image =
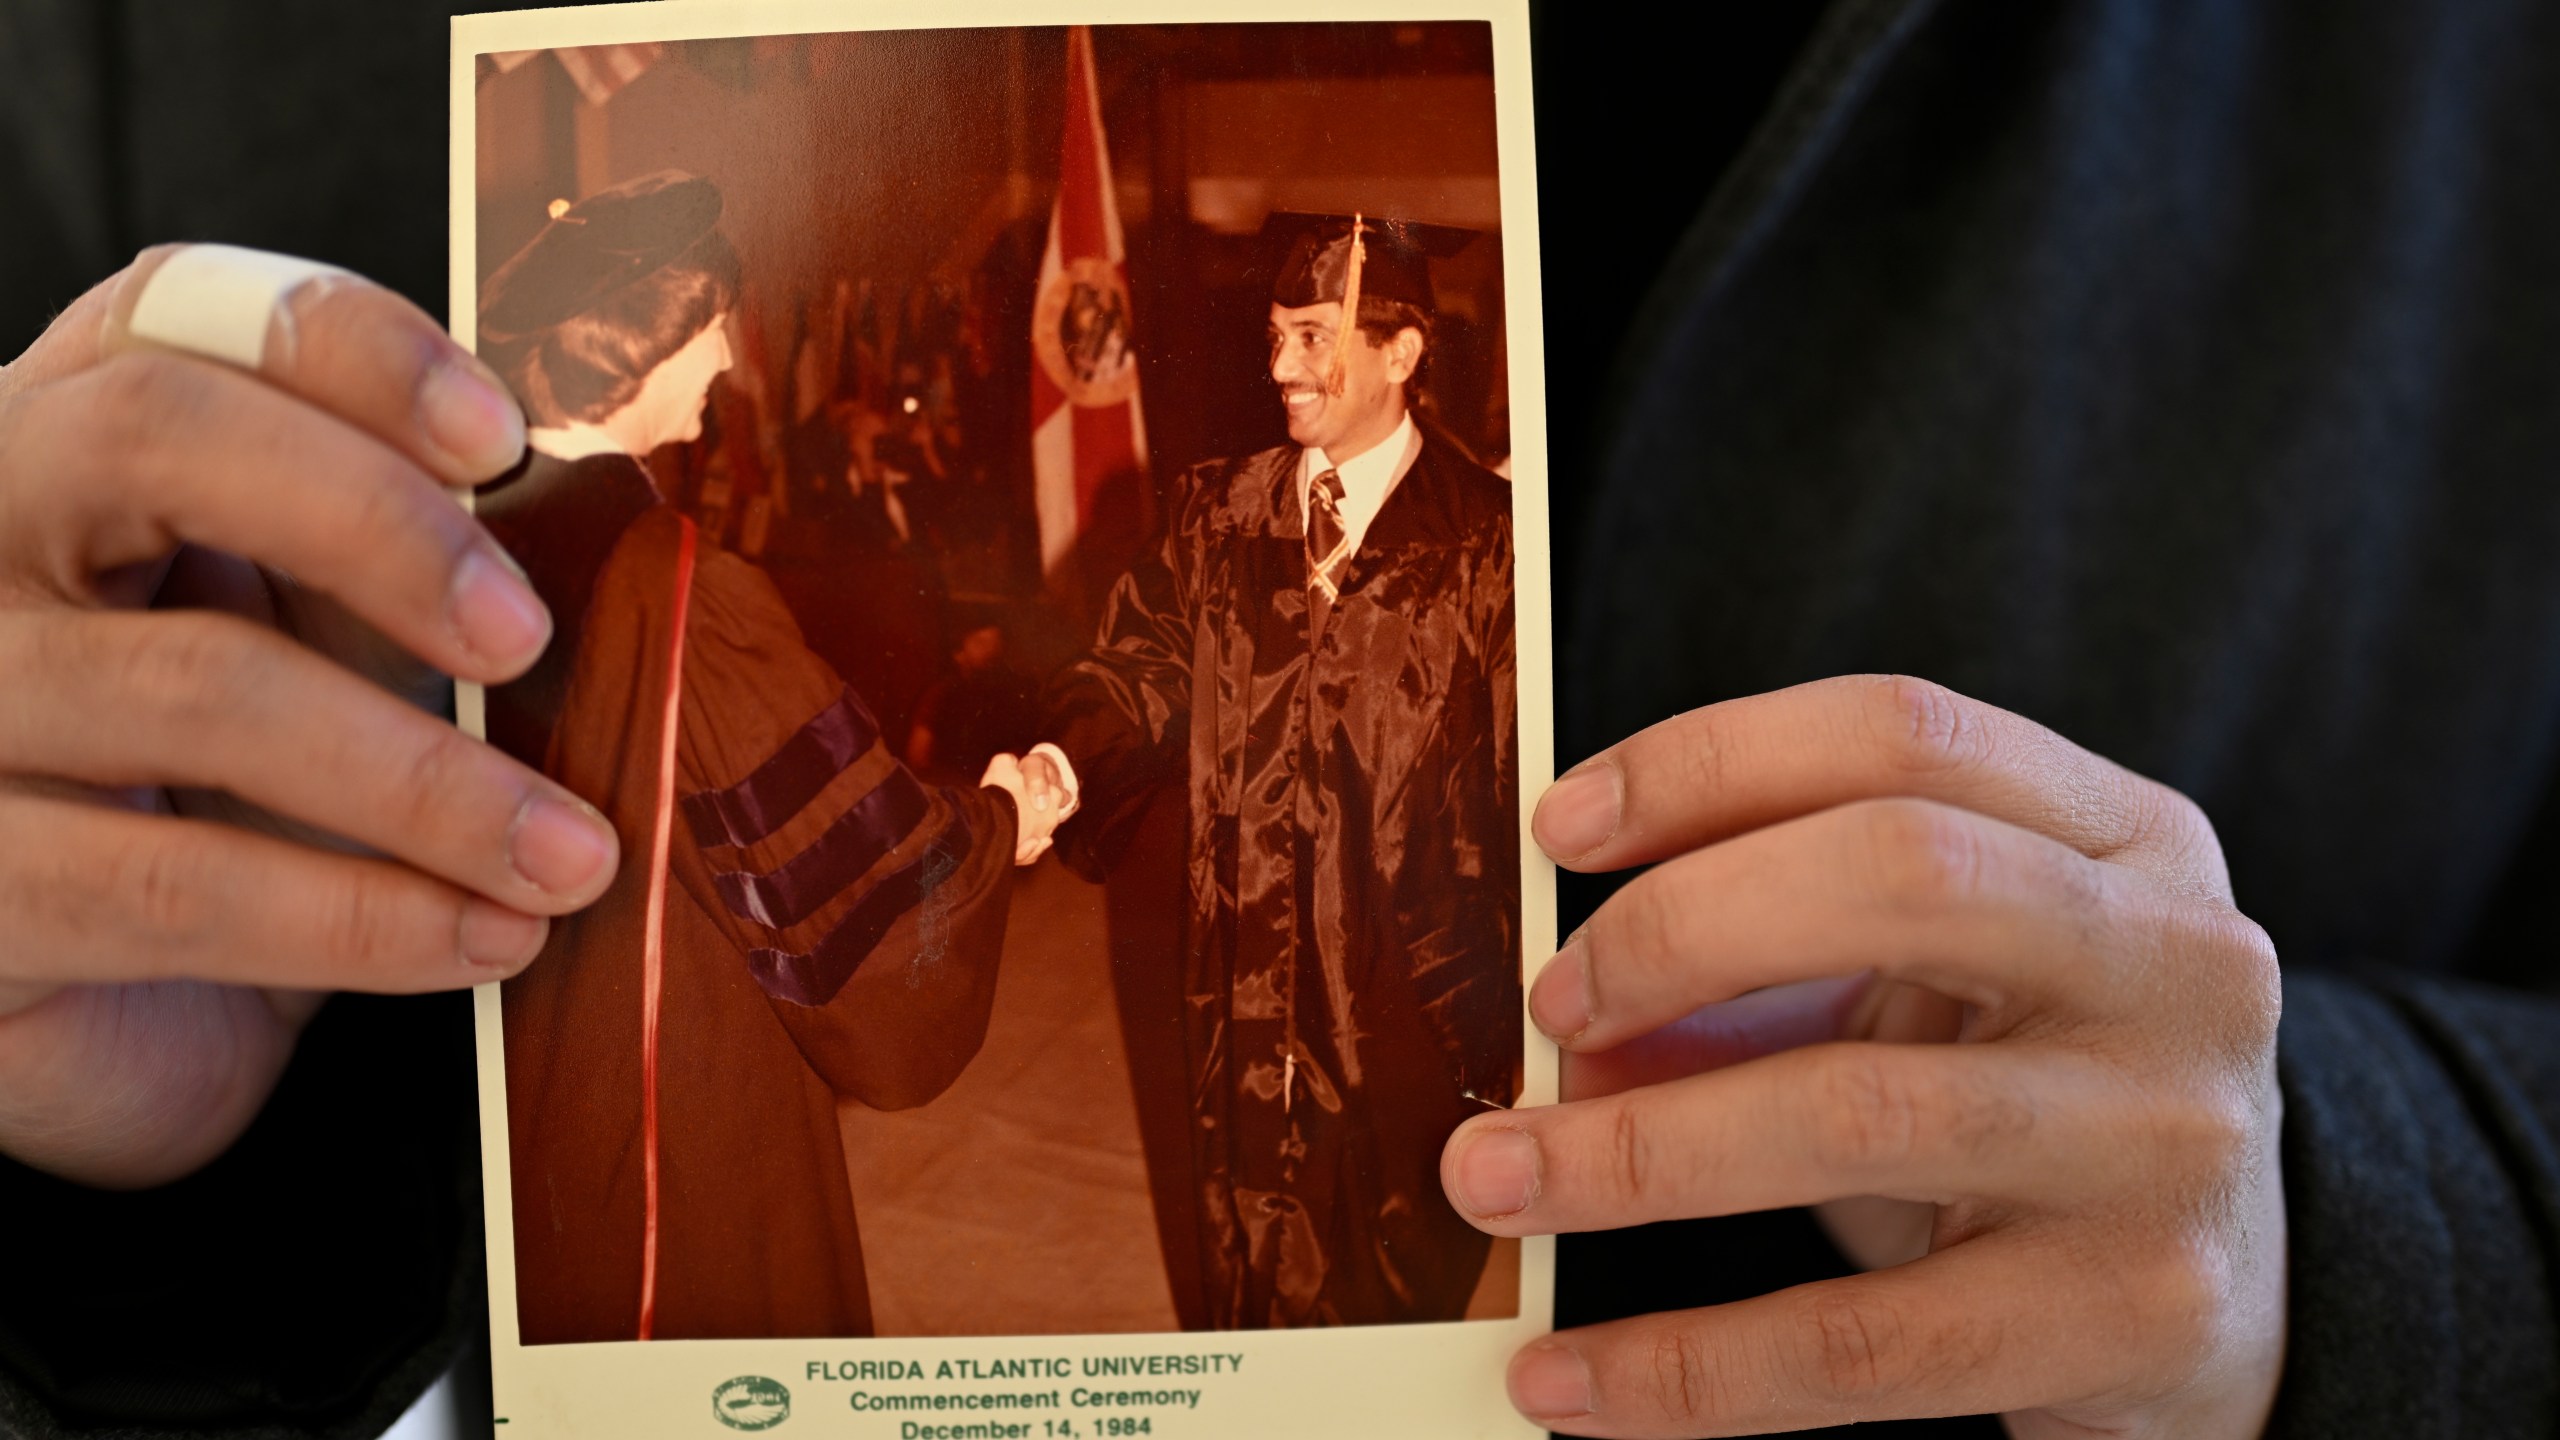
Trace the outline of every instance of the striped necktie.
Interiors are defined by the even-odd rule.
[[[1339,575],[1351,549],[1340,507],[1345,493],[1338,471],[1329,469],[1314,477],[1310,488],[1306,542],[1309,567],[1309,586],[1323,594],[1328,603],[1339,598]]]
[[[1344,488],[1337,470],[1327,469],[1315,477],[1310,485],[1306,541],[1311,629],[1311,637],[1319,635],[1339,594],[1339,578],[1351,548],[1341,511]]]

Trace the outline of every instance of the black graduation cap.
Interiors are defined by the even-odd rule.
[[[1428,261],[1453,257],[1476,237],[1473,230],[1374,216],[1273,212],[1265,222],[1265,234],[1284,247],[1274,281],[1273,302],[1291,308],[1343,300],[1352,271],[1353,235],[1356,220],[1365,253],[1358,268],[1357,295],[1407,303],[1428,314],[1436,311]]]
[[[707,180],[671,169],[633,179],[596,193],[561,211],[483,286],[478,333],[483,343],[502,343],[544,330],[592,309],[623,288],[650,275],[687,252],[717,225],[724,205],[718,189]]]

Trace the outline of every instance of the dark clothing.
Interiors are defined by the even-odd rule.
[[[2554,758],[2560,747],[2560,359],[2560,202],[2528,175],[2560,161],[2560,13],[2544,5],[2204,4],[2100,0],[2049,7],[1841,0],[1651,289],[1578,478],[1596,489],[1561,623],[1560,752],[1567,758],[1684,707],[1848,671],[1906,670],[2008,708],[2196,798],[2218,828],[2240,907],[2269,930],[2285,966],[2284,1076],[2294,1325],[2279,1428],[2298,1435],[2548,1435],[2560,1428],[2560,1086],[2560,1005],[2451,983],[2463,974],[2553,990]],[[1616,1308],[1576,1286],[1672,1248],[1731,1255],[1761,1223],[1566,1246],[1570,1308]]]
[[[475,514],[535,583],[553,622],[553,641],[523,677],[487,693],[485,709],[488,738],[505,751],[539,767],[550,754],[556,726],[565,707],[599,577],[635,522],[662,504],[658,490],[641,468],[622,456],[600,456],[572,465],[537,455],[528,457],[523,475],[475,497]]]
[[[2558,1014],[2547,999],[2560,865],[2560,643],[2555,643],[2560,267],[2560,12],[2515,0],[2429,7],[2388,0],[2088,0],[2031,8],[1973,0],[1840,0],[1727,169],[1704,134],[1731,86],[1698,82],[1714,44],[1645,44],[1614,11],[1558,7],[1536,58],[1551,390],[1600,413],[1553,436],[1562,760],[1681,707],[1853,667],[1918,671],[2006,705],[2197,795],[2221,830],[2240,900],[2282,950],[2292,1333],[2278,1431],[2298,1437],[2532,1436],[2560,1428]],[[435,1282],[477,1266],[466,1008],[449,999],[332,1002],[258,1128],[205,1174],[161,1193],[99,1197],[7,1171],[0,1211],[48,1238],[0,1280],[0,1424],[41,1436],[111,1421],[162,1435],[371,1435],[442,1362],[471,1312]],[[7,348],[146,240],[190,235],[301,250],[368,270],[442,307],[445,7],[400,0],[141,7],[130,0],[0,2],[0,268]],[[1569,1239],[1558,1275],[1564,1321],[1701,1303],[1814,1278],[1838,1264],[1800,1212]],[[1688,219],[1615,371],[1616,327],[1572,328],[1641,275],[1612,224],[1630,198]],[[1684,103],[1639,126],[1626,102],[1666,85]]]
[[[890,1109],[922,1103],[949,1086],[984,1036],[1011,890],[1013,803],[998,791],[924,788],[889,751],[862,701],[806,647],[783,601],[756,567],[700,544],[626,456],[536,460],[527,475],[482,500],[483,521],[519,560],[564,626],[542,666],[489,696],[491,738],[600,806],[622,839],[624,865],[596,905],[555,922],[542,956],[503,988],[519,1335],[529,1344],[634,1338],[646,1265],[654,1265],[651,1336],[666,1339],[870,1334],[871,1306],[837,1118],[840,1097]],[[644,1116],[644,977],[652,906],[662,915],[655,1122]],[[660,780],[670,674],[682,657],[671,792]],[[654,1259],[644,1262],[648,1168],[658,1173]],[[651,850],[660,823],[668,837],[667,885]]]
[[[1160,785],[1187,784],[1189,914],[1183,949],[1183,1012],[1206,1315],[1218,1329],[1461,1318],[1489,1247],[1449,1206],[1437,1181],[1440,1144],[1481,1102],[1508,1104],[1519,1073],[1517,765],[1509,486],[1429,438],[1341,573],[1339,600],[1311,649],[1307,555],[1296,446],[1201,466],[1183,478],[1166,539],[1112,588],[1095,650],[1052,681],[1047,731],[1078,771],[1080,810],[1056,836],[1069,866],[1100,879]]]

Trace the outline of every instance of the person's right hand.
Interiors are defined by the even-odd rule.
[[[446,489],[496,475],[521,455],[524,423],[492,376],[406,300],[352,277],[308,282],[285,302],[259,374],[164,350],[102,354],[102,328],[118,289],[163,251],[79,299],[0,379],[0,1154],[84,1183],[137,1187],[179,1177],[220,1153],[254,1117],[325,991],[426,992],[506,977],[533,959],[552,917],[600,895],[619,858],[611,827],[557,784],[461,733],[443,717],[448,675],[491,684],[518,676],[548,643],[549,615],[507,558]]]
[[[1019,800],[1017,864],[1029,864],[1048,850],[1057,827],[1074,813],[1077,798],[1057,763],[1048,755],[1036,749],[1020,757],[1006,756],[999,758],[1014,765],[1020,788]]]
[[[1021,757],[1019,762],[1033,814],[1026,818],[1026,829],[1035,827],[1043,834],[1053,831],[1073,802],[1060,770],[1050,757],[1035,750]]]

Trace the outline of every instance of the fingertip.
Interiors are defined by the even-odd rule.
[[[1512,1404],[1526,1416],[1540,1421],[1574,1418],[1589,1415],[1594,1409],[1592,1377],[1588,1363],[1576,1350],[1552,1340],[1540,1340],[1516,1353],[1509,1366],[1506,1385]]]
[[[1616,836],[1622,814],[1623,782],[1616,765],[1606,757],[1595,757],[1567,772],[1541,798],[1533,816],[1532,832],[1540,847],[1559,864],[1570,865],[1595,853]]]
[[[618,865],[619,839],[610,823],[595,808],[571,796],[536,793],[525,801],[510,829],[507,844],[509,862],[522,880],[565,909],[575,909],[592,902],[609,885]]]
[[[447,625],[455,645],[490,681],[502,682],[520,675],[537,660],[553,634],[553,617],[510,558],[491,544],[470,548],[453,571],[447,604]]]
[[[1527,1131],[1500,1118],[1489,1117],[1461,1127],[1443,1154],[1443,1184],[1455,1206],[1473,1221],[1497,1221],[1518,1216],[1534,1203],[1541,1187],[1543,1166],[1540,1145]]]
[[[473,896],[464,902],[457,928],[457,947],[464,965],[479,980],[506,978],[530,964],[547,940],[550,921]]]
[[[429,441],[451,459],[460,474],[479,481],[502,474],[521,460],[528,439],[522,410],[486,366],[467,353],[453,348],[442,360],[429,368],[419,390],[419,423]]]
[[[1595,1016],[1591,1000],[1586,947],[1582,932],[1578,930],[1543,968],[1531,988],[1528,1002],[1532,1020],[1542,1032],[1561,1046],[1573,1046],[1589,1029]]]

